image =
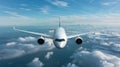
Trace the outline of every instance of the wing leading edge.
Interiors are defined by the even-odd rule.
[[[83,34],[78,34],[67,36],[68,39],[71,39],[77,37],[88,34],[89,33],[81,33]]]
[[[29,31],[25,30],[17,29],[14,27],[13,28],[14,30],[26,33],[28,33],[41,36],[48,38],[54,39],[53,38],[53,37],[49,35],[41,33]]]

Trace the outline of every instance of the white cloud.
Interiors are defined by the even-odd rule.
[[[1,45],[0,46],[0,60],[6,59],[10,59],[18,57],[23,56],[27,54],[36,53],[34,52],[44,51],[51,50],[55,48],[54,44],[53,44],[49,42],[53,42],[50,40],[46,40],[46,43],[42,45],[34,44],[36,41],[37,40],[33,40],[37,38],[29,36],[27,37],[26,37],[22,39],[19,40],[23,40],[22,41],[18,41],[19,39],[20,37],[16,39],[13,41],[9,42],[4,45],[5,44]],[[50,52],[49,59],[52,54],[52,52]]]
[[[34,37],[28,36],[30,37],[20,37],[19,36],[18,41],[22,42],[26,42],[35,41],[37,39]]]
[[[34,23],[37,22],[38,22],[38,20],[34,18],[31,18],[27,16],[22,15],[16,12],[10,11],[2,11],[6,14],[9,14],[6,16],[0,16],[0,19],[2,23],[0,23],[1,27],[2,26],[6,25],[5,26],[11,25],[15,26],[16,25],[20,25],[18,26],[23,25],[33,25],[33,21]]]
[[[53,0],[49,2],[52,2],[50,3],[56,6],[58,6],[67,7],[68,5],[68,3],[64,1],[57,0]]]
[[[5,48],[2,50],[0,50],[0,60],[6,59],[10,59],[22,56],[24,53],[25,55],[25,51],[24,50],[16,49],[5,49]]]
[[[21,4],[20,5],[20,6],[25,7],[29,5],[23,3]]]
[[[28,8],[28,4],[23,4],[25,3],[19,5],[21,6],[19,9],[27,11],[30,11],[32,9]]]
[[[4,11],[4,13],[8,14],[8,16],[0,16],[0,19],[2,23],[0,23],[0,25],[23,25],[27,23],[27,24],[30,23],[30,22],[27,21],[30,21],[31,20],[32,21],[33,19],[30,19],[29,17],[24,16],[17,13],[18,12]],[[28,23],[27,23],[28,22]],[[9,24],[8,24],[9,23]]]
[[[119,67],[120,65],[120,58],[114,55],[108,54],[108,53],[104,51],[95,50],[91,52],[87,51],[78,52],[74,54],[71,58],[73,58],[73,63],[80,65],[78,66],[83,66],[88,67],[86,66],[95,67],[109,67],[107,66],[112,67]]]
[[[12,26],[16,26],[15,25],[19,26],[26,25],[33,25],[33,21],[36,22],[36,20],[32,18],[26,17],[22,16],[24,17],[20,16],[22,17],[18,16],[20,17],[10,16],[0,16],[0,19],[2,23],[0,23],[0,26],[10,26],[8,25]]]
[[[94,43],[98,45],[98,48],[101,47],[105,49],[112,50],[110,51],[120,52],[120,42],[119,41],[120,37],[120,33],[114,32],[107,32],[109,31],[105,32],[107,31],[103,31],[101,32],[96,32],[89,34],[88,33],[88,38],[90,38],[89,41],[90,42]],[[110,29],[112,28],[110,27],[109,27]]]
[[[119,20],[120,14],[115,14],[109,13],[111,14],[97,15],[80,15],[82,16],[78,15],[73,15],[65,16],[61,16],[61,22],[66,23],[68,23],[73,24],[71,23],[76,24],[74,23],[79,24],[83,24],[81,23],[86,24],[102,24],[115,25],[120,25],[120,18]],[[45,19],[40,20],[46,23],[49,21],[51,23],[56,24],[57,21],[58,23],[58,18],[47,18],[47,19],[46,21],[46,17]]]
[[[106,66],[115,67],[119,67],[120,65],[120,58],[116,56],[108,54],[103,53],[100,51],[94,51],[93,53],[95,54],[93,55],[99,58],[100,58],[100,62],[102,63],[103,67],[108,67]]]
[[[78,23],[82,24],[81,23],[85,24],[83,23],[88,24],[103,24],[116,25],[120,25],[120,18],[119,20],[120,14],[114,13],[108,13],[110,14],[98,15],[80,15],[82,16],[78,15],[73,15],[65,16],[61,16],[61,22],[68,23],[66,22],[73,23],[77,23],[80,24]],[[31,18],[21,15],[16,12],[13,12],[5,11],[5,13],[11,15],[9,16],[0,16],[0,19],[2,23],[0,23],[0,25],[35,25],[43,23],[43,24],[48,23],[49,20],[49,23],[53,24],[57,24],[55,23],[58,22],[58,18],[54,17],[50,18],[48,18],[36,19],[38,18],[34,19],[36,18]],[[49,10],[48,8],[44,10],[44,8],[41,8],[41,12],[44,12],[42,13],[46,14],[50,11]]]
[[[114,1],[116,2],[112,1],[114,2],[105,2],[101,3],[102,5],[109,6],[118,4],[118,2]]]
[[[40,59],[36,57],[36,58],[33,59],[28,65],[28,67],[43,67],[44,64],[39,60]]]
[[[25,48],[28,49],[26,48],[33,49],[37,47],[33,44],[18,44],[19,46],[23,46],[23,48]]]
[[[32,9],[26,8],[21,7],[20,9],[22,10],[29,11]]]
[[[114,44],[114,43],[111,45],[111,49],[115,51],[120,52],[120,44]]]
[[[16,12],[9,11],[5,11],[3,12],[13,17],[21,18],[21,17],[25,19],[28,19],[28,17],[21,15]]]
[[[115,36],[120,37],[120,33],[116,32],[109,32],[113,35],[111,36]]]
[[[61,17],[61,21],[65,22],[74,23],[86,23],[93,24],[91,23],[95,24],[93,23],[100,24],[109,24],[116,25],[120,24],[119,21],[120,23],[120,18],[119,20],[120,14],[108,14],[106,15],[101,15],[87,16],[83,16],[75,15],[67,16],[63,16]]]
[[[10,42],[5,45],[7,46],[12,46],[16,45],[16,42]]]
[[[77,64],[67,63],[69,64],[65,67],[80,67],[76,65]]]
[[[50,9],[51,8],[47,6],[43,6],[45,7],[40,8],[40,11],[45,14],[48,14]]]
[[[48,52],[45,56],[46,59],[48,59],[52,56],[50,55],[53,55],[53,52]]]

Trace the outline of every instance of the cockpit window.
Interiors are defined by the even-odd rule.
[[[65,41],[65,39],[56,39],[54,40],[60,42]]]

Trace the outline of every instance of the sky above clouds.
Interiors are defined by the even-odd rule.
[[[37,25],[42,23],[43,24],[54,24],[58,22],[58,17],[61,16],[62,22],[66,23],[67,21],[67,24],[74,23],[85,23],[90,24],[94,23],[98,24],[101,23],[105,23],[117,25],[120,24],[120,4],[120,0],[0,0],[0,26],[13,25]]]

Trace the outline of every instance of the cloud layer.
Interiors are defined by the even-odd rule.
[[[116,32],[113,32],[104,31],[100,32],[93,32],[86,35],[87,36],[87,40],[86,42],[84,38],[85,43],[84,44],[85,46],[81,48],[81,47],[76,50],[76,54],[75,52],[70,58],[73,60],[67,64],[67,66],[71,66],[75,67],[79,66],[80,67],[119,67],[120,65],[120,55],[118,53],[120,52],[119,48],[120,50],[120,41],[119,43],[120,35],[119,37],[120,33]]]
[[[120,61],[120,58],[116,56],[108,54],[104,52],[97,50],[96,50],[92,52],[87,51],[83,51],[75,53],[71,58],[73,58],[73,61],[71,61],[79,66],[83,66],[96,67],[96,66],[99,67],[109,67],[107,66],[114,67],[119,67],[120,63],[119,65]]]
[[[67,7],[68,5],[68,3],[64,1],[58,0],[52,0],[48,2],[50,2],[50,3],[56,6]]]
[[[116,25],[120,25],[120,18],[119,20],[120,14],[118,13],[108,13],[110,14],[98,15],[88,15],[90,16],[86,15],[73,15],[65,16],[61,16],[61,21],[64,23],[73,23],[76,24],[74,23],[84,24],[82,23],[87,24],[105,24]],[[56,23],[58,20],[59,19],[54,17],[52,18],[44,18],[40,19],[39,17],[39,19],[35,18],[33,18],[19,14],[20,13],[9,11],[5,11],[3,12],[7,14],[10,16],[0,16],[0,18],[1,22],[4,22],[2,23],[0,23],[0,25],[29,25],[27,24],[32,25],[34,21],[35,25],[38,24],[44,23],[48,23],[49,20],[49,23],[53,24],[57,24]],[[43,14],[48,14],[50,9],[48,6],[45,6],[40,8],[40,12],[45,13]],[[5,24],[9,22],[11,24]]]
[[[46,43],[42,45],[35,44],[35,42],[37,42],[36,38],[37,40],[37,38],[29,36],[27,37],[20,37],[17,39],[15,39],[15,40],[2,45],[1,46],[2,49],[0,49],[0,60],[5,59],[10,59],[22,56],[27,54],[32,53],[39,51],[42,51],[51,50],[55,47],[51,42],[53,41],[48,40],[50,41],[46,40]]]

